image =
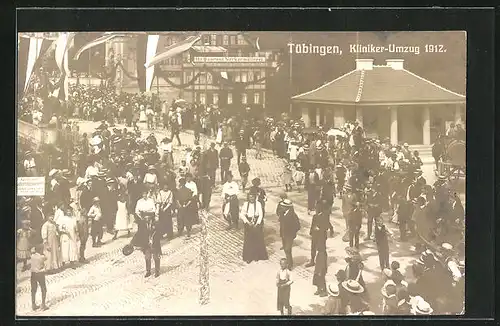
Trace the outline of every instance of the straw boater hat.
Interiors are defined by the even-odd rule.
[[[419,299],[415,305],[414,309],[416,314],[419,315],[431,315],[433,312],[433,310],[429,303],[424,300],[425,299]]]
[[[49,177],[53,177],[55,175],[60,172],[58,169],[52,169],[49,173]]]
[[[449,251],[453,250],[453,246],[451,244],[447,243],[444,243],[440,246],[445,250]]]
[[[21,222],[24,227],[24,225],[29,226],[31,222],[31,221],[27,219],[23,220]]]
[[[94,197],[93,200],[93,202],[100,202],[100,201],[99,197]]]
[[[155,168],[155,166],[153,165],[149,165],[148,168],[148,170],[154,170]]]
[[[343,282],[342,283],[342,287],[349,292],[355,294],[359,294],[364,292],[364,288],[363,287],[358,281],[354,280],[348,280]]]
[[[389,268],[384,268],[383,271],[383,273],[386,277],[391,278],[392,278],[392,274],[393,274],[392,270],[388,269]]]
[[[337,297],[339,296],[339,288],[337,283],[332,283],[334,282],[327,284],[327,291],[330,296]]]
[[[292,207],[293,205],[292,201],[288,199],[284,199],[281,203],[283,206],[288,207]]]

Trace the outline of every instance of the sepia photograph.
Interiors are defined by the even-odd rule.
[[[163,31],[53,32],[18,32],[17,67],[16,248],[16,317],[109,316],[368,316],[464,315],[465,311],[466,103],[467,39],[466,31],[414,32]]]

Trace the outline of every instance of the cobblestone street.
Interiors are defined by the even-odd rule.
[[[210,303],[204,306],[199,305],[199,263],[200,225],[195,227],[193,236],[189,239],[179,238],[163,242],[162,249],[161,273],[159,277],[144,278],[145,268],[143,254],[138,251],[127,257],[120,252],[123,247],[131,238],[122,237],[113,241],[108,233],[104,239],[105,245],[100,248],[87,247],[87,256],[89,263],[48,276],[47,311],[31,311],[29,271],[21,273],[18,265],[16,306],[18,316],[44,315],[49,316],[184,315],[277,315],[275,276],[279,268],[279,261],[284,255],[279,237],[279,223],[274,212],[283,187],[279,181],[284,162],[267,152],[263,152],[263,160],[255,159],[254,150],[250,150],[247,155],[251,170],[249,178],[260,177],[269,197],[266,205],[265,236],[270,260],[247,264],[242,260],[243,230],[226,230],[227,224],[221,216],[220,185],[213,194],[208,222],[208,242],[210,262]],[[312,216],[307,214],[306,205],[307,195],[294,190],[289,196],[301,221],[301,229],[295,241],[293,252],[295,267],[293,271],[295,280],[292,286],[291,299],[294,314],[306,315],[319,314],[326,299],[313,295],[315,288],[312,284],[314,268],[303,267],[310,257],[310,244],[309,229]],[[361,241],[360,249],[365,262],[363,276],[367,284],[372,309],[376,314],[381,312],[382,297],[380,293],[382,282],[376,247],[374,241]],[[327,240],[328,256],[328,268],[327,281],[334,281],[337,270],[345,267],[344,257],[347,244],[341,240],[346,227],[340,211],[341,200],[337,198],[331,219],[336,234]],[[416,257],[410,249],[412,242],[402,243],[395,240],[391,243],[391,259],[399,261],[408,279],[412,278],[409,266]],[[81,132],[91,132],[99,123],[81,122],[80,126]],[[425,177],[429,183],[433,182],[433,166],[427,163],[424,167]],[[192,144],[194,136],[188,133],[181,133],[182,144]],[[174,141],[176,165],[180,159],[179,151],[184,151],[185,146],[177,147]],[[400,234],[396,225],[388,224],[396,240]],[[235,157],[232,168],[235,176],[239,181]],[[157,140],[161,140],[166,134],[162,131],[156,131]],[[246,196],[241,192],[240,200]],[[143,129],[143,136],[149,133]],[[361,231],[366,230],[365,222]]]

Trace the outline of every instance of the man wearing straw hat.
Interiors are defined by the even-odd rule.
[[[293,208],[292,201],[288,199],[284,199],[279,202],[277,207],[276,212],[278,216],[280,224],[280,236],[282,240],[282,246],[285,253],[289,269],[293,269],[293,259],[292,252],[293,242],[296,237],[297,233],[300,229],[300,222],[298,217]]]

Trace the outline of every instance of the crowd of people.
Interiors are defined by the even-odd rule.
[[[320,128],[310,133],[300,120],[293,120],[286,116],[262,119],[249,108],[235,115],[213,106],[193,105],[178,99],[167,104],[141,94],[117,94],[111,89],[89,88],[79,84],[71,88],[71,96],[61,117],[101,121],[94,133],[71,140],[71,155],[65,160],[56,160],[47,172],[47,196],[24,198],[19,204],[18,258],[26,271],[30,259],[46,256],[45,269],[32,262],[32,284],[41,284],[44,308],[46,288],[39,275],[58,270],[66,264],[76,269],[77,262],[85,263],[88,237],[93,247],[101,247],[104,230],[112,234],[115,240],[121,231],[131,236],[132,224],[137,223],[137,231],[123,251],[127,256],[136,248],[145,253],[145,277],[159,276],[162,240],[183,236],[190,237],[194,226],[200,223],[200,211],[209,210],[212,194],[220,184],[223,218],[228,222],[228,230],[244,227],[243,261],[249,262],[268,259],[263,230],[268,213],[266,192],[260,178],[248,179],[251,167],[246,159],[253,148],[257,159],[262,159],[262,148],[268,148],[285,162],[282,177],[284,189],[276,210],[285,257],[277,274],[278,310],[291,314],[290,290],[294,265],[292,247],[301,223],[287,192],[306,190],[308,214],[313,215],[310,229],[311,257],[306,267],[314,267],[313,285],[317,288],[316,295],[328,298],[324,314],[372,314],[363,277],[363,257],[360,247],[360,232],[366,220],[365,241],[375,241],[378,250],[381,273],[387,279],[382,289],[384,314],[429,314],[461,311],[451,293],[460,293],[464,273],[463,242],[448,243],[465,225],[465,212],[459,197],[444,176],[431,186],[422,176],[422,162],[417,151],[410,151],[408,144],[392,145],[387,139],[367,139],[359,122],[346,123],[341,129]],[[349,243],[345,269],[336,273],[337,282],[327,282],[327,237],[335,234],[330,218],[336,197],[340,198],[345,222],[344,241]],[[398,223],[400,241],[414,240],[423,256],[412,266],[416,282],[405,281],[398,262],[391,257],[389,243],[393,236],[385,224]],[[178,165],[174,163],[175,140],[181,146],[180,131],[188,128],[194,131],[194,142]],[[22,174],[29,176],[41,175],[32,152],[25,152]],[[144,122],[149,130],[162,129],[168,136],[158,140],[153,133],[142,134],[138,124]],[[33,309],[38,309],[35,300],[37,286],[32,286]],[[213,140],[201,146],[201,133]],[[241,192],[246,194],[244,202],[240,204]],[[77,128],[67,121],[66,128]],[[125,122],[125,129],[114,126]],[[238,168],[232,171],[233,160]]]

